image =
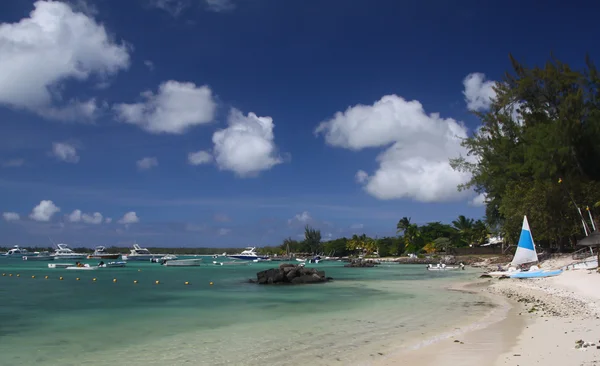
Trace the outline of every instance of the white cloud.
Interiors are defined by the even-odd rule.
[[[12,221],[16,221],[20,220],[20,216],[18,213],[12,212],[4,212],[2,215],[4,220],[8,222]]]
[[[469,203],[471,206],[480,207],[485,206],[487,202],[487,196],[485,193],[481,193],[471,200]]]
[[[238,110],[232,109],[228,118],[229,127],[216,131],[213,135],[215,161],[220,169],[232,171],[240,177],[247,177],[256,176],[259,172],[270,169],[274,166],[281,163],[282,159],[278,156],[273,133],[274,124],[271,117],[259,117],[251,111],[246,117]]]
[[[32,220],[46,222],[50,221],[53,215],[60,211],[60,207],[58,207],[50,200],[42,200],[37,206],[33,208],[32,212],[29,216]]]
[[[491,104],[491,100],[497,95],[493,88],[497,83],[494,81],[486,80],[485,74],[481,73],[472,73],[467,75],[463,81],[464,89],[463,93],[465,97],[465,101],[469,110],[476,111],[481,111],[488,110]]]
[[[218,231],[218,235],[223,236],[229,234],[231,231],[231,229],[225,228],[220,228]]]
[[[67,216],[67,220],[70,222],[75,223],[80,222],[82,218],[82,214],[81,210],[77,209]]]
[[[102,214],[98,212],[94,212],[93,214],[83,214],[81,218],[84,223],[97,225],[102,223],[103,221],[103,216]]]
[[[464,125],[452,119],[443,119],[436,113],[427,115],[419,101],[407,101],[397,95],[388,95],[371,105],[358,105],[349,108],[344,112],[337,112],[333,118],[323,122],[316,128],[315,133],[325,135],[326,142],[330,145],[355,150],[374,147],[388,147],[385,151],[378,156],[379,168],[370,176],[363,170],[359,170],[354,178],[364,185],[366,192],[379,199],[391,199],[410,198],[423,202],[436,202],[453,200],[464,197],[468,192],[458,192],[457,186],[468,181],[470,177],[468,173],[456,171],[449,164],[450,158],[466,155],[466,149],[461,146],[461,140],[467,137],[467,130]]]
[[[127,212],[119,221],[120,224],[132,224],[137,223],[140,221],[138,216],[137,216],[136,212],[130,211],[132,212]]]
[[[112,222],[112,218],[108,217],[107,218],[106,217],[104,221],[106,224],[110,224]]]
[[[213,157],[212,156],[209,152],[200,150],[202,151],[200,151],[191,153],[188,154],[188,160],[189,164],[194,165],[208,164],[209,163],[213,161]]]
[[[174,17],[179,16],[183,10],[187,8],[190,4],[190,0],[149,0],[149,5],[151,6],[165,11]]]
[[[358,224],[354,224],[350,226],[350,229],[354,229],[355,230],[364,228],[364,225],[360,223],[356,223]]]
[[[217,12],[222,12],[229,11],[235,9],[235,4],[230,0],[205,0],[207,5],[207,8],[212,11]]]
[[[76,163],[81,159],[77,154],[76,148],[72,145],[67,143],[57,143],[53,143],[52,155],[54,156],[59,160],[69,163]]]
[[[3,167],[7,167],[5,168],[12,167],[20,167],[24,165],[25,164],[25,160],[21,158],[17,158],[19,159],[14,159],[3,161],[1,165]]]
[[[366,182],[368,179],[368,172],[367,174],[364,170],[360,170],[355,174],[355,178],[356,182],[361,184]]]
[[[149,60],[145,60],[144,63],[144,64],[150,71],[154,70],[155,67],[153,62]]]
[[[156,157],[146,157],[137,161],[136,164],[139,170],[148,170],[154,167],[158,166],[158,161]]]
[[[80,12],[74,12],[67,3],[55,1],[36,1],[30,15],[16,23],[4,23],[0,25],[0,93],[0,103],[13,107],[27,109],[49,118],[71,120],[90,118],[96,110],[96,102],[92,99],[86,102],[73,100],[62,106],[62,82],[69,80],[85,81],[94,75],[102,79],[129,67],[129,55],[127,47],[110,39],[103,25],[99,24],[92,18]]]
[[[306,223],[312,220],[312,218],[309,213],[308,211],[304,211],[301,213],[296,215],[292,218],[288,220],[288,224],[290,225],[297,222],[298,223]]]
[[[121,121],[137,125],[148,132],[158,134],[162,133],[183,134],[190,128],[194,126],[210,123],[213,119],[216,107],[211,90],[208,86],[197,87],[194,83],[169,80],[161,84],[156,95],[151,91],[146,91],[141,94],[145,101],[140,103],[128,104],[117,104],[113,107]]]
[[[215,214],[213,217],[214,220],[218,222],[227,222],[231,221],[231,218],[225,214]]]

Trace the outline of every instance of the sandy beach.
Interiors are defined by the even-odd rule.
[[[452,290],[479,292],[486,295],[494,305],[488,316],[474,324],[464,326],[433,340],[428,345],[416,344],[410,349],[395,354],[376,364],[381,365],[473,365],[503,366],[508,365],[600,365],[600,274],[595,271],[583,270],[569,270],[556,277],[537,279],[486,279],[463,285]],[[546,263],[543,267],[555,267],[559,263]]]

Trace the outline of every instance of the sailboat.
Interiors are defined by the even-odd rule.
[[[524,216],[521,233],[515,254],[508,270],[509,271],[497,271],[485,273],[482,277],[499,277],[522,278],[531,278],[555,276],[560,274],[563,270],[555,270],[551,271],[541,270],[537,265],[533,265],[526,271],[519,270],[519,266],[530,263],[538,263],[538,258],[532,234],[526,216]]]

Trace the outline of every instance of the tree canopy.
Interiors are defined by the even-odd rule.
[[[523,216],[527,215],[531,226],[535,228],[535,240],[543,245],[560,246],[574,242],[575,235],[583,235],[582,220],[588,219],[578,213],[577,206],[585,213],[586,206],[592,207],[600,198],[600,75],[591,61],[586,59],[586,69],[577,71],[553,57],[542,67],[527,68],[510,55],[512,69],[495,87],[496,96],[492,99],[489,110],[476,113],[481,121],[481,127],[462,143],[469,151],[469,155],[452,161],[453,168],[472,173],[472,180],[458,189],[473,188],[476,192],[487,194],[486,216],[489,225],[499,227],[504,237],[513,242],[517,241]]]

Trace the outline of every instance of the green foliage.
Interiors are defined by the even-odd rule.
[[[304,242],[307,249],[309,253],[316,254],[320,252],[321,248],[321,234],[320,230],[317,230],[307,225],[305,227],[305,237]]]
[[[496,95],[489,111],[477,114],[482,124],[475,134],[463,142],[471,155],[450,161],[454,168],[472,173],[472,180],[459,189],[473,188],[479,193],[486,193],[488,200],[486,211],[487,224],[498,229],[507,238],[514,243],[518,238],[523,215],[527,215],[537,241],[549,246],[560,246],[573,241],[573,236],[583,234],[580,217],[574,205],[584,208],[600,200],[600,92],[600,77],[594,65],[587,59],[587,68],[582,71],[572,70],[568,65],[553,58],[542,67],[527,68],[511,57],[513,73],[507,73],[503,81],[495,85]],[[483,230],[473,223],[471,241],[480,242],[483,238]],[[458,230],[466,229],[462,226]]]

